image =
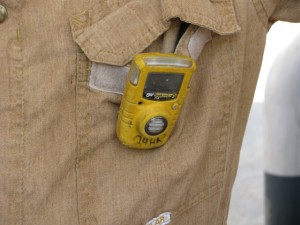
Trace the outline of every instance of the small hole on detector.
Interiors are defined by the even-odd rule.
[[[144,103],[142,102],[138,102],[138,105],[142,105]]]

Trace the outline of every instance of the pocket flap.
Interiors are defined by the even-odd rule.
[[[119,7],[112,7],[109,11],[106,3],[98,3],[98,7],[103,7],[103,11],[108,10],[109,12],[100,16],[94,14],[102,14],[97,10],[92,9],[73,16],[70,19],[72,30],[74,40],[82,49],[90,60],[95,62],[121,66],[133,59],[136,54],[141,52],[145,49],[163,33],[169,28],[170,24],[169,20],[173,18],[179,18],[184,21],[192,24],[206,28],[220,34],[230,34],[239,31],[233,7],[232,0],[218,0],[214,2],[207,0],[193,1],[195,0],[180,0],[176,1],[172,0],[131,0]]]
[[[90,25],[82,25],[82,23],[88,23],[89,11],[72,17],[71,22],[74,40],[86,54],[91,61],[115,65],[123,65],[127,63],[138,53],[147,47],[165,31],[169,28],[169,23],[164,21],[162,18],[162,14],[159,0],[153,0],[149,1],[132,1],[118,9],[113,11],[98,21]]]
[[[161,0],[162,7],[163,11],[163,19],[168,20],[171,18],[177,17],[184,21],[210,30],[221,35],[227,35],[232,34],[238,32],[240,28],[237,22],[233,1],[234,0],[179,0],[175,1],[173,0]]]

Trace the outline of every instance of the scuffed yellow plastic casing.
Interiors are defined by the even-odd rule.
[[[151,149],[161,146],[166,143],[173,130],[182,107],[189,93],[189,82],[196,67],[194,61],[189,57],[173,54],[149,53],[145,53],[143,54],[138,54],[131,63],[131,66],[126,83],[125,89],[118,115],[117,130],[117,135],[122,144],[131,148],[140,149]],[[147,81],[148,73],[154,73],[182,74],[183,78],[180,89],[177,95],[174,99],[159,101],[161,100],[150,100],[143,97],[144,87]],[[145,127],[150,119],[154,117],[162,117],[166,119],[168,125],[164,131],[158,135],[150,135],[145,131]],[[161,57],[167,57],[181,59],[191,62],[189,67],[184,67],[168,65],[160,65],[160,62],[154,63],[156,65],[148,65],[145,61],[153,59],[165,59]],[[130,81],[131,73],[138,70],[140,71],[139,76],[138,83],[135,85]],[[166,95],[162,93],[161,96]]]

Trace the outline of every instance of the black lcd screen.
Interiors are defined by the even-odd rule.
[[[144,89],[143,97],[147,99],[155,100],[160,101],[164,101],[177,98],[183,79],[183,74],[165,73],[149,73],[147,79]]]

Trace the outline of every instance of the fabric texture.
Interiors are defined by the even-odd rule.
[[[300,21],[299,0],[255,0],[249,1],[227,0],[60,0],[47,1],[2,0],[8,11],[8,17],[0,26],[0,85],[0,125],[0,224],[41,225],[110,225],[145,224],[165,212],[170,212],[172,225],[226,225],[230,195],[238,164],[240,148],[260,68],[267,30],[277,20]],[[190,94],[181,112],[180,118],[168,142],[162,148],[146,151],[129,149],[121,145],[115,134],[117,115],[121,97],[117,94],[95,91],[88,86],[92,62],[103,63],[108,65],[123,66],[131,61],[135,54],[146,51],[160,51],[173,20],[179,20],[187,24],[207,29],[212,32],[212,40],[206,44],[197,62],[197,69],[193,77]],[[179,39],[178,51],[188,47]],[[188,34],[182,33],[183,38]]]

